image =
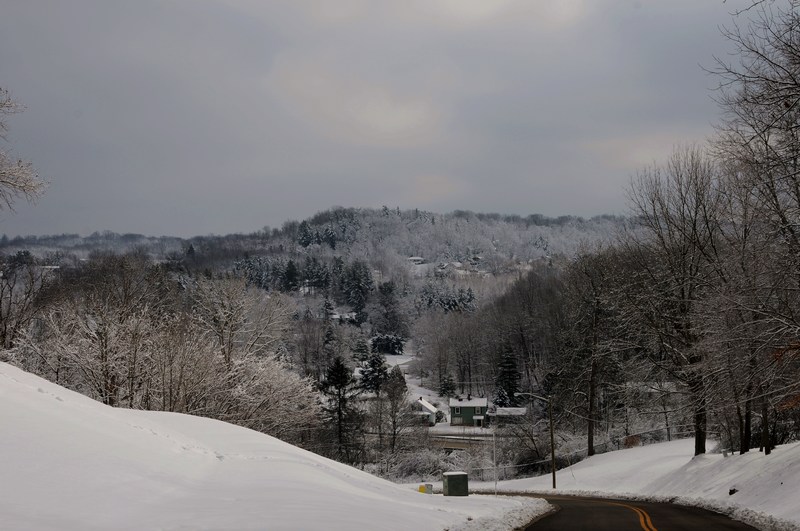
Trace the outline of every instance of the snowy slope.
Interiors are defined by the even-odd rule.
[[[777,447],[769,457],[755,450],[743,455],[724,456],[719,454],[709,454],[693,457],[694,443],[691,439],[670,442],[611,452],[591,457],[557,473],[558,491],[622,495],[634,498],[675,499],[683,503],[709,507],[731,514],[763,529],[781,529],[800,528],[800,443]],[[551,492],[551,475],[540,477],[500,482],[498,489],[504,491],[534,491]],[[789,525],[764,517],[764,515],[794,523]],[[483,484],[481,488],[494,489],[493,484]],[[729,489],[737,489],[736,493],[729,496]]]
[[[0,515],[1,529],[72,529],[79,530],[137,529],[318,529],[345,530],[375,529],[398,530],[512,529],[548,508],[538,500],[473,496],[461,498],[424,495],[305,451],[253,431],[212,420],[176,414],[113,409],[0,362]]]

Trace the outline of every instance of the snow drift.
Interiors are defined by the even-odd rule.
[[[755,450],[743,455],[707,454],[693,457],[694,442],[691,438],[617,451],[591,457],[557,472],[558,492],[600,496],[614,495],[631,499],[646,499],[656,501],[674,501],[682,504],[699,506],[722,512],[762,529],[800,529],[800,443],[778,446],[769,457]],[[552,492],[550,474],[539,477],[499,482],[499,491]],[[493,484],[485,483],[479,488],[493,490]]]
[[[4,471],[0,489],[0,529],[272,529],[373,529],[400,530],[511,529],[548,510],[548,505],[541,500],[479,496],[460,498],[425,495],[305,451],[260,433],[217,421],[177,414],[126,410],[109,407],[0,362],[0,468]]]

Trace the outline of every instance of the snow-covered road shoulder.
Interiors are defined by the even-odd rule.
[[[611,452],[591,457],[557,473],[558,493],[586,496],[615,497],[652,501],[664,501],[705,508],[726,514],[764,530],[784,531],[800,529],[800,443],[778,446],[769,457],[755,450],[743,455],[707,454],[693,457],[693,440],[679,440],[671,442]],[[500,492],[520,492],[553,493],[550,475],[540,477],[500,482],[497,487]],[[494,483],[474,484],[476,488],[493,491]]]
[[[471,531],[479,529],[512,530],[550,509],[543,500],[489,496],[449,497],[422,494],[247,429],[208,419],[169,413],[145,412],[111,408],[0,362],[0,467],[4,471],[0,489],[0,529],[118,530],[161,529],[267,529],[390,530]]]

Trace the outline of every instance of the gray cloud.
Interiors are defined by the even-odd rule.
[[[699,67],[727,49],[717,27],[730,21],[731,1],[567,0],[534,3],[529,0],[416,0],[403,2],[279,0],[155,1],[4,1],[0,21],[0,80],[28,109],[10,121],[14,152],[31,160],[52,185],[38,204],[0,215],[0,231],[10,234],[113,231],[184,235],[249,231],[303,217],[333,205],[418,207],[439,210],[466,208],[481,211],[586,215],[624,211],[623,186],[639,166],[664,157],[675,143],[703,139],[718,114],[707,89],[713,82]]]

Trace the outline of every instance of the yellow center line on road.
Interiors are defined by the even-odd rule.
[[[637,513],[643,531],[658,531],[653,525],[650,517],[647,512],[640,508],[625,504],[621,503],[609,502],[604,502],[611,505],[615,505],[627,508]]]
[[[648,513],[643,509],[627,504],[616,502],[607,501],[600,499],[592,499],[586,500],[595,503],[601,503],[609,505],[614,505],[624,507],[633,511],[639,516],[640,525],[644,531],[658,531],[656,527],[654,526]],[[554,499],[575,499],[569,496],[557,496],[546,496],[547,498]]]

